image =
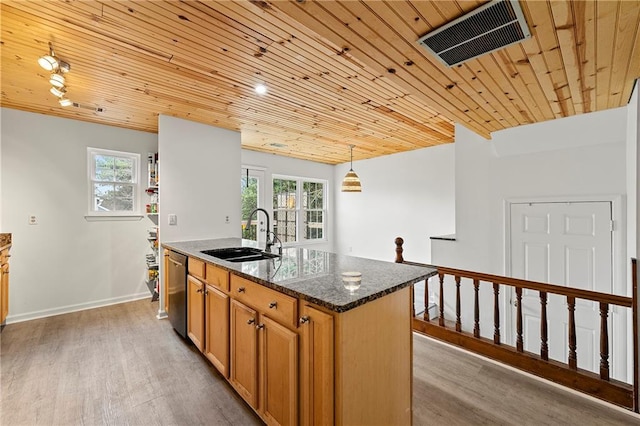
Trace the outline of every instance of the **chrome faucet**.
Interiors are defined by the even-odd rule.
[[[270,218],[268,213],[265,209],[261,208],[255,208],[250,214],[249,212],[246,228],[249,229],[251,224],[252,217],[256,212],[261,211],[265,214],[266,218],[266,243],[265,252],[271,253],[271,247],[275,244],[270,238],[271,231],[270,230]],[[256,237],[257,240],[257,234]]]

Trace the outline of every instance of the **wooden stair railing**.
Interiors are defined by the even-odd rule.
[[[621,296],[507,277],[450,268],[428,265],[437,268],[439,281],[439,314],[437,323],[429,319],[429,283],[425,280],[425,311],[423,316],[416,316],[414,308],[413,330],[464,348],[614,404],[639,412],[638,399],[638,387],[640,383],[638,368],[638,341],[637,264],[636,259],[632,259],[632,297]],[[609,333],[607,319],[612,306],[632,309],[633,326],[633,385],[610,378],[609,366]],[[600,320],[600,359],[599,374],[578,368],[575,311],[576,299],[590,300],[598,304]],[[549,358],[547,302],[549,293],[566,297],[568,321],[568,363],[563,363]],[[540,312],[541,330],[540,355],[524,351],[522,299],[523,289],[538,291],[540,299]],[[516,296],[516,330],[515,347],[502,343],[501,332],[499,295],[501,286],[514,287]],[[492,284],[493,294],[493,340],[480,336],[480,313],[479,290],[482,282]],[[473,329],[472,334],[462,330],[461,295],[461,282],[463,278],[471,280],[474,294]],[[453,276],[455,283],[455,321],[445,320],[444,303],[445,276]],[[396,247],[396,262],[417,265],[425,264],[405,261],[403,257],[403,239],[399,237],[395,239]]]

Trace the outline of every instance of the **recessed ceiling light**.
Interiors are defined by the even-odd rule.
[[[64,107],[69,106],[70,106],[74,103],[69,99],[65,98],[60,98],[59,101],[60,105]]]
[[[267,93],[267,87],[263,84],[259,84],[255,86],[255,92],[260,95],[263,95]]]

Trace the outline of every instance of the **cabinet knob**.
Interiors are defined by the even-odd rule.
[[[255,323],[255,319],[254,318],[250,318],[252,319],[247,320],[247,324],[250,325]]]
[[[273,301],[274,302],[269,303],[269,305],[268,305],[270,309],[278,308],[277,307],[277,302]]]
[[[201,293],[204,291],[201,289],[197,289],[196,291],[197,293]]]
[[[256,329],[259,330],[264,328],[265,327],[264,324],[258,324],[257,326],[256,324]]]
[[[245,292],[245,288],[243,287],[239,287],[237,291],[240,293],[244,293]]]
[[[302,316],[299,320],[300,324],[304,324],[308,322],[309,322],[310,319],[309,316]]]

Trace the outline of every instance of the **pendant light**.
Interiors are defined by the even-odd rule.
[[[342,183],[342,187],[341,192],[362,192],[361,184],[360,180],[358,176],[353,170],[353,151],[354,145],[350,145],[351,161],[351,166],[349,172],[345,176]]]

